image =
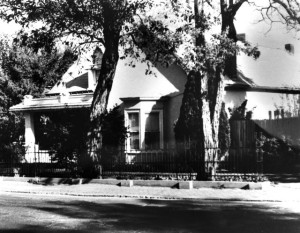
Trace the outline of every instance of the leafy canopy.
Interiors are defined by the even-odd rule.
[[[12,105],[19,104],[23,99],[24,95],[30,94],[36,97],[42,96],[46,88],[56,82],[74,61],[77,58],[69,48],[64,51],[60,51],[53,47],[50,53],[48,53],[44,50],[40,50],[40,52],[36,53],[30,48],[26,47],[22,47],[15,41],[14,43],[5,36],[2,36],[0,40],[0,159],[9,160],[11,155],[15,154],[22,155],[21,151],[25,148],[22,147],[24,131],[24,121],[22,115],[10,112],[9,109]]]
[[[59,1],[53,0],[26,0],[22,1],[16,0],[3,0],[0,4],[0,17],[7,21],[14,21],[26,28],[32,27],[29,32],[24,31],[22,40],[25,44],[29,40],[35,41],[34,47],[37,49],[46,45],[51,45],[57,38],[61,39],[66,43],[77,48],[87,47],[93,44],[101,44],[105,47],[110,45],[109,34],[114,31],[121,31],[125,21],[129,23],[133,21],[133,16],[139,10],[145,9],[151,2],[146,0],[126,0],[122,1],[116,0],[63,0]]]

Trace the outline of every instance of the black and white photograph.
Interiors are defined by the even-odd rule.
[[[300,0],[0,0],[0,233],[48,233],[139,232],[252,233],[300,233]]]

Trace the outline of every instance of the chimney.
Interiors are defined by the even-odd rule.
[[[98,47],[96,47],[92,56],[92,59],[93,63],[88,73],[88,89],[90,90],[94,90],[97,83],[97,81],[100,71],[102,62],[103,54],[102,50]]]

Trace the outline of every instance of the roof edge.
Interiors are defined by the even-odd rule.
[[[164,96],[160,97],[123,97],[119,99],[124,102],[129,101],[163,101],[169,98],[170,97]]]
[[[286,94],[300,94],[300,88],[281,87],[277,87],[261,86],[253,86],[243,85],[233,84],[225,87],[225,90],[228,91],[239,91],[256,92],[260,92]]]

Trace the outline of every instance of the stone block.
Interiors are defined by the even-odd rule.
[[[178,185],[179,189],[193,189],[193,181],[182,181],[178,183]]]
[[[133,180],[122,180],[120,184],[121,187],[132,187],[133,185]]]

